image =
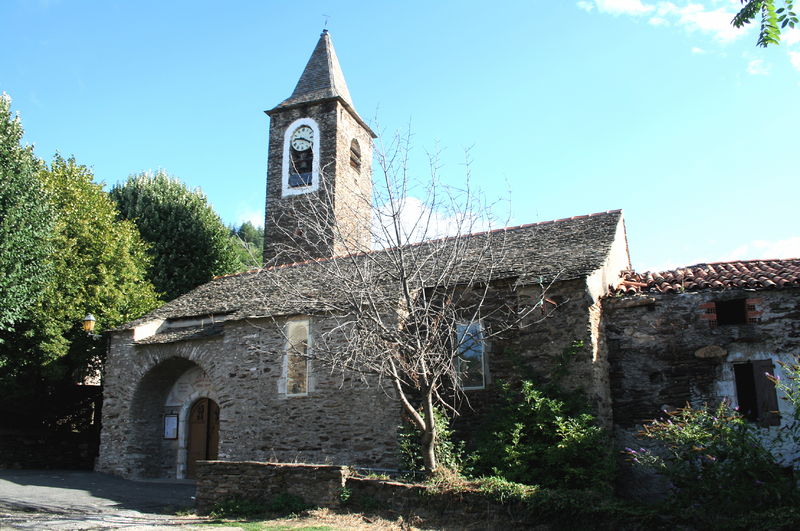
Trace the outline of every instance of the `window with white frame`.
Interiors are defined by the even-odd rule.
[[[456,368],[459,386],[465,390],[485,388],[485,348],[483,330],[480,322],[457,325],[457,347]]]
[[[284,359],[284,364],[286,383],[286,396],[301,395],[306,395],[308,391],[309,369],[309,345],[310,341],[309,330],[309,321],[304,318],[287,322],[285,330],[286,340],[286,349]]]
[[[286,130],[284,137],[282,172],[282,197],[307,193],[315,191],[319,188],[320,132],[318,124],[311,118],[305,117],[294,121]]]

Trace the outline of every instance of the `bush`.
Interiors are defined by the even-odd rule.
[[[638,436],[660,442],[664,453],[642,449],[636,450],[627,447],[625,451],[632,462],[650,468],[667,477],[675,488],[670,499],[677,507],[692,514],[714,516],[734,516],[793,502],[796,497],[794,482],[778,464],[773,456],[762,444],[757,426],[747,421],[723,402],[715,409],[686,407],[668,415],[665,420],[655,420],[644,427]]]
[[[595,418],[588,411],[588,405],[570,402],[536,388],[531,381],[522,381],[517,388],[505,383],[500,384],[503,404],[498,411],[493,411],[483,438],[477,447],[475,471],[480,474],[499,476],[509,481],[555,488],[609,488],[614,470],[608,434],[595,423]]]
[[[435,453],[438,464],[442,467],[457,473],[463,472],[467,466],[464,456],[464,441],[454,441],[449,419],[440,408],[434,408],[436,435]],[[420,431],[408,422],[404,422],[398,431],[400,453],[402,465],[406,470],[414,472],[423,472],[425,469],[424,465]]]

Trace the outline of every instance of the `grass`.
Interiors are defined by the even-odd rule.
[[[224,528],[232,530],[240,529],[244,531],[336,531],[369,529],[374,530],[414,530],[419,528],[411,526],[400,517],[366,515],[359,513],[339,512],[323,508],[318,508],[305,511],[297,515],[263,519],[256,519],[214,518],[205,523],[192,525],[192,529],[213,528]]]

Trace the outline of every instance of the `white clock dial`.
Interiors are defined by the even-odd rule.
[[[313,130],[307,126],[301,126],[293,132],[291,139],[291,146],[298,151],[304,151],[310,148],[313,142]]]

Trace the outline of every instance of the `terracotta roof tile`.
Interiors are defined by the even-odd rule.
[[[638,273],[634,271],[623,271],[619,283],[615,288],[616,294],[625,295],[639,293],[676,293],[688,291],[739,289],[774,289],[800,287],[800,259],[773,259],[769,260],[748,260],[699,264],[668,271]]]

